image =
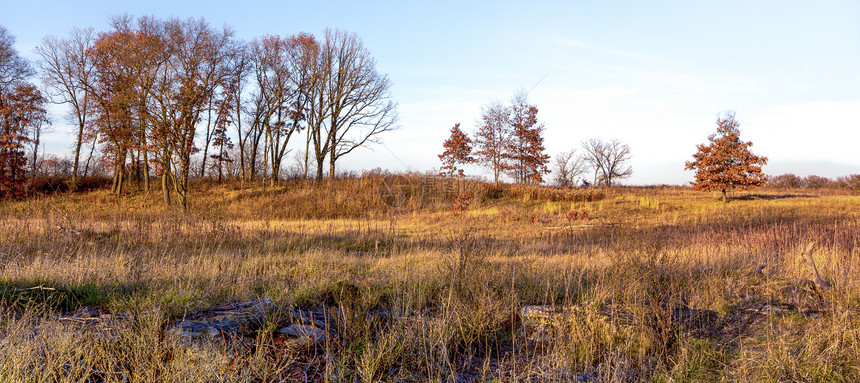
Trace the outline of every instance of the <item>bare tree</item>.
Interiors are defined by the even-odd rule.
[[[14,48],[15,38],[2,26],[0,26],[0,96],[12,91],[20,82],[24,81],[32,75],[33,71],[26,59],[20,56]]]
[[[31,167],[31,175],[34,177],[39,175],[41,169],[39,165],[39,149],[41,145],[41,138],[43,134],[54,132],[50,126],[51,122],[47,117],[47,113],[43,106],[47,101],[37,90],[31,102],[38,107],[36,107],[35,113],[31,113],[28,119],[29,123],[27,127],[28,142],[32,156]],[[44,153],[44,146],[42,148]]]
[[[604,144],[602,140],[595,138],[582,142],[583,156],[584,160],[593,173],[593,178],[592,185],[597,185],[601,180],[603,161],[602,162],[604,148]]]
[[[264,111],[259,108],[261,104],[257,98],[260,94],[255,94],[248,104],[241,108],[246,115],[247,121],[246,120],[247,130],[245,133],[245,143],[242,145],[247,157],[247,179],[251,180],[255,179],[258,171],[261,158],[265,156],[260,154],[261,141],[265,135],[265,128],[263,120]]]
[[[397,120],[396,103],[391,100],[390,91],[390,82],[387,76],[379,74],[376,69],[376,63],[357,35],[338,30],[326,30],[324,34],[324,42],[317,65],[321,67],[315,73],[319,77],[315,78],[310,89],[321,94],[312,94],[309,106],[322,107],[323,113],[317,113],[317,118],[323,117],[315,127],[312,123],[310,128],[318,130],[314,139],[317,161],[317,180],[322,178],[323,162],[327,154],[329,162],[329,176],[334,178],[337,161],[357,148],[370,143],[378,143],[380,134],[395,129]]]
[[[305,108],[310,97],[313,58],[318,52],[317,42],[310,34],[301,34],[287,38],[276,36],[267,36],[253,41],[250,46],[250,59],[253,64],[257,89],[254,98],[254,120],[263,128],[265,135],[266,151],[272,167],[271,178],[272,185],[277,181],[290,138],[305,127],[301,124],[306,120]]]
[[[49,91],[48,95],[52,102],[60,104],[68,104],[70,108],[69,117],[77,124],[77,131],[74,146],[74,155],[70,188],[75,189],[78,177],[81,149],[84,142],[88,113],[88,107],[91,102],[88,86],[94,69],[91,56],[86,53],[92,47],[95,40],[95,34],[92,28],[80,29],[74,28],[67,39],[61,39],[51,36],[44,38],[41,46],[36,48],[36,52],[42,59],[38,62],[43,83]]]
[[[594,176],[594,185],[601,183],[611,187],[614,180],[625,178],[633,174],[629,163],[631,158],[631,152],[629,146],[616,139],[607,142],[597,138],[593,138],[582,143],[586,163],[592,168]]]
[[[315,71],[314,67],[318,64],[318,58],[321,47],[313,35],[301,33],[291,38],[290,60],[291,68],[291,81],[295,90],[292,100],[294,111],[293,115],[293,126],[298,126],[300,122],[304,122],[306,133],[305,147],[304,152],[303,177],[308,178],[310,144],[312,140],[312,136],[308,121],[308,112],[313,96]]]
[[[243,125],[246,110],[243,100],[245,86],[252,69],[247,43],[237,41],[234,46],[233,51],[227,64],[227,73],[223,87],[223,99],[230,99],[228,115],[224,118],[230,119],[235,129],[238,145],[238,153],[239,161],[237,165],[238,175],[242,182],[246,181],[248,173],[247,158],[248,153],[247,144],[252,132],[248,127],[254,124]]]
[[[575,186],[575,179],[583,174],[586,170],[587,165],[585,158],[578,153],[575,149],[568,151],[559,153],[553,161],[557,172],[555,182],[558,186],[567,187]]]
[[[604,166],[605,172],[603,176],[607,186],[612,186],[613,180],[626,178],[632,175],[632,168],[629,163],[631,159],[631,150],[629,145],[623,143],[616,139],[613,139],[607,143],[604,158]]]
[[[165,63],[159,70],[156,83],[151,92],[151,101],[157,108],[153,112],[155,119],[153,136],[159,148],[159,158],[162,169],[162,187],[165,194],[165,201],[169,202],[168,183],[173,188],[183,208],[187,208],[188,181],[191,169],[191,157],[196,151],[194,143],[201,115],[207,110],[211,98],[215,97],[217,90],[225,85],[229,76],[230,53],[234,51],[233,31],[228,28],[216,30],[203,20],[190,19],[185,21],[173,19],[161,23],[160,29],[166,57]]]

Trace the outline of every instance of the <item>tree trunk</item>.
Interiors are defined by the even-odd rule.
[[[240,160],[239,166],[240,168],[240,182],[244,187],[244,183],[246,179],[246,171],[245,166],[246,166],[245,162],[246,162],[245,158],[244,149],[241,143],[240,144],[240,154],[239,152]]]
[[[162,192],[165,206],[169,206],[171,203],[170,198],[170,191],[169,186],[172,181],[171,176],[171,165],[169,160],[170,156],[168,148],[164,143],[161,149],[162,153],[161,156],[160,163],[162,174]]]
[[[268,173],[269,145],[268,138],[267,134],[264,138],[263,148],[264,146],[263,159],[264,159],[261,180],[264,187],[266,183],[265,182],[266,174]]]
[[[33,177],[35,177],[38,175],[37,162],[38,150],[39,144],[38,139],[37,139],[34,145],[34,149],[32,165],[32,169]]]
[[[136,153],[133,153],[131,159],[132,162],[131,181],[132,179],[139,190],[141,187],[142,176],[141,175],[141,167],[140,165],[141,161],[140,159],[142,154],[142,150],[138,149]]]
[[[247,142],[249,137],[248,138],[247,134],[243,140],[242,133],[242,126],[241,101],[239,100],[240,96],[237,96],[236,107],[236,124],[239,148],[239,153],[240,159],[239,163],[240,171],[240,183],[243,188],[247,175],[246,171],[245,144]],[[241,94],[240,89],[236,94]]]
[[[125,168],[124,164],[120,164],[122,165],[118,165],[117,172],[116,171],[117,176],[116,177],[116,187],[115,194],[117,195],[121,195],[123,187],[124,179]]]
[[[722,195],[722,200],[724,204],[727,204],[727,193],[726,189],[722,189],[721,191]]]
[[[70,184],[69,186],[71,191],[75,191],[77,187],[78,170],[79,166],[79,161],[82,144],[83,132],[84,127],[82,123],[78,130],[77,139],[75,145],[75,151],[73,165],[73,170]]]
[[[250,155],[248,163],[249,168],[248,169],[248,180],[250,181],[254,180],[256,173],[257,150],[256,145],[259,143],[256,141],[252,143],[256,146],[249,147],[250,152],[249,155]]]
[[[97,142],[97,133],[93,138],[93,142],[91,148],[90,146],[90,150],[89,155],[85,164],[84,173],[83,172],[83,177],[87,177],[88,175],[89,168],[94,152]]]
[[[220,184],[222,181],[222,171],[224,147],[223,142],[219,149],[218,162],[218,178],[217,182]]]
[[[311,139],[311,130],[309,127],[307,130],[307,136],[305,152],[304,159],[304,166],[303,173],[305,179],[309,178],[308,177],[309,159],[309,151]]]
[[[148,153],[144,150],[143,157],[143,166],[144,188],[144,195],[148,195],[150,188],[150,173],[148,163]]]
[[[208,149],[211,141],[212,136],[211,132],[212,124],[211,114],[212,110],[212,98],[210,98],[209,103],[207,114],[206,134],[204,138],[204,142],[203,155],[201,163],[201,167],[199,176],[202,178],[205,176],[206,165],[208,153]]]
[[[330,157],[330,163],[329,178],[333,180],[334,179],[336,174],[335,169],[335,162],[336,160],[334,154],[332,153]]]
[[[322,157],[317,157],[317,171],[316,180],[318,181],[322,181],[323,177],[323,170],[324,156]]]
[[[187,199],[189,174],[191,170],[190,165],[190,155],[180,159],[180,165],[178,171],[178,178],[176,174],[172,174],[172,178],[174,189],[179,200],[180,205],[184,211],[187,211]]]
[[[169,179],[169,175],[167,171],[165,170],[162,174],[161,179],[162,177],[162,189],[163,199],[166,206],[170,206],[170,198]]]

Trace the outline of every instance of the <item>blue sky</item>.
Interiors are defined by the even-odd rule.
[[[692,180],[692,173],[683,171],[683,164],[715,128],[716,115],[734,109],[741,124],[742,139],[754,141],[753,152],[770,157],[767,174],[790,172],[834,176],[860,172],[860,24],[860,1],[733,1],[711,2],[681,1],[627,2],[620,1],[446,2],[367,1],[331,2],[275,2],[245,1],[225,3],[188,1],[18,2],[0,4],[0,23],[17,37],[17,50],[33,60],[33,49],[46,34],[65,36],[73,26],[107,30],[108,17],[124,13],[165,17],[203,17],[213,25],[229,25],[246,41],[263,34],[321,33],[326,26],[356,32],[375,57],[380,71],[389,75],[399,111],[401,129],[384,137],[384,145],[345,157],[343,166],[355,169],[380,167],[395,170],[427,170],[439,166],[436,155],[454,122],[473,132],[482,106],[496,100],[507,101],[517,89],[525,88],[546,126],[546,146],[550,155],[579,146],[579,142],[592,137],[617,138],[632,146],[634,175],[627,184],[681,184]],[[59,113],[47,150],[66,154],[71,138]],[[468,174],[487,175],[480,168],[471,168]]]

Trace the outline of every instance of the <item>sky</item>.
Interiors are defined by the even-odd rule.
[[[383,142],[343,158],[343,169],[438,170],[442,144],[455,122],[470,133],[475,131],[482,107],[496,101],[508,102],[517,90],[524,89],[545,127],[545,145],[550,155],[580,147],[589,138],[618,139],[631,146],[633,175],[624,184],[687,184],[694,176],[684,169],[684,164],[715,129],[718,114],[734,110],[744,140],[753,141],[752,152],[770,158],[764,173],[839,176],[860,171],[860,1],[646,1],[422,1],[238,1],[6,1],[0,4],[0,23],[17,38],[16,48],[22,56],[35,61],[34,49],[45,35],[66,36],[74,26],[108,30],[109,17],[119,15],[194,18],[202,17],[215,26],[230,25],[244,41],[266,34],[289,35],[305,31],[319,36],[326,27],[356,32],[377,62],[377,69],[390,77],[392,98],[398,103],[399,129],[382,136]],[[45,140],[48,153],[70,154],[71,129],[62,118],[62,109],[55,108],[54,132]],[[470,166],[468,175],[489,177],[490,171]]]

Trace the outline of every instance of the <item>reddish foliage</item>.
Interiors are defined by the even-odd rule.
[[[525,92],[520,92],[514,96],[508,120],[511,130],[511,135],[506,150],[509,161],[506,167],[509,174],[520,184],[539,184],[543,182],[542,176],[550,172],[547,166],[550,159],[549,155],[544,154],[543,136],[544,124],[537,122],[538,107],[528,104]]]
[[[735,119],[733,113],[727,113],[717,120],[718,127],[717,132],[709,136],[710,145],[701,144],[697,146],[698,151],[694,156],[694,161],[686,162],[685,169],[690,170],[696,170],[695,180],[692,184],[695,190],[714,191],[722,191],[724,203],[726,199],[726,191],[734,189],[748,190],[766,183],[766,178],[760,168],[767,163],[767,157],[753,155],[748,149],[753,143],[741,141],[739,137],[740,132],[738,128],[739,124]]]
[[[569,223],[571,223],[574,221],[581,220],[586,221],[590,220],[590,217],[588,211],[584,209],[580,211],[574,210],[569,212],[567,216]]]
[[[457,174],[463,177],[463,170],[456,167],[457,164],[468,164],[475,160],[471,155],[472,147],[472,141],[460,128],[460,124],[458,123],[452,127],[450,137],[443,142],[444,152],[438,156],[444,165],[441,168],[440,174],[445,175],[452,175]]]
[[[548,164],[551,156],[544,154],[543,135],[544,125],[538,122],[537,116],[538,108],[529,104],[525,92],[519,92],[513,98],[511,107],[497,103],[491,104],[483,109],[482,118],[475,139],[476,147],[475,156],[477,161],[493,170],[495,183],[498,184],[499,173],[504,172],[511,176],[518,184],[538,184],[543,182],[543,175],[549,173]]]
[[[464,192],[460,194],[453,197],[453,201],[452,210],[456,213],[461,213],[467,211],[471,202],[472,198],[472,194],[469,192]]]
[[[0,94],[0,197],[20,196],[24,191],[23,185],[26,178],[24,144],[30,141],[27,133],[30,126],[41,123],[46,120],[45,99],[36,87],[28,83],[21,82],[9,92]]]

